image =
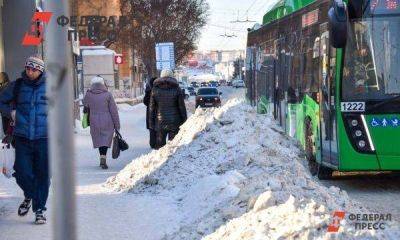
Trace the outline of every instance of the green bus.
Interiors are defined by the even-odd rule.
[[[248,30],[246,65],[246,78],[247,98],[261,110],[269,111],[279,123],[288,135],[297,139],[305,149],[311,174],[323,179],[329,179],[335,170],[346,172],[353,171],[400,171],[400,0],[282,0],[265,14],[262,25],[257,25]]]

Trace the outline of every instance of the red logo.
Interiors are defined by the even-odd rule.
[[[332,223],[328,226],[328,232],[338,232],[338,231],[340,227],[340,223],[345,217],[345,212],[341,211],[335,211],[333,215],[333,219]]]
[[[117,64],[123,64],[123,57],[121,55],[117,55],[116,57],[115,55],[115,64],[119,65]]]
[[[23,47],[24,46],[37,46],[41,44],[43,40],[43,23],[49,24],[52,14],[51,12],[35,12],[33,16],[32,21],[30,32],[31,33],[27,32],[26,33],[22,42]]]

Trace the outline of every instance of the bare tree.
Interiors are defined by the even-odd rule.
[[[201,28],[205,26],[207,21],[208,16],[209,6],[206,0],[121,0],[121,11],[122,15],[129,19],[129,23],[119,31],[119,38],[120,42],[134,47],[141,58],[146,67],[147,75],[156,76],[156,65],[155,44],[161,42],[173,42],[175,46],[175,58],[177,64],[181,63],[185,56],[196,49],[196,41],[200,35]]]

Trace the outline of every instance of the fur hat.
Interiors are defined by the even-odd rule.
[[[43,60],[37,57],[32,57],[34,56],[30,57],[26,60],[25,67],[30,67],[34,69],[41,71],[39,72],[44,72],[45,68],[45,65]]]
[[[174,75],[172,71],[173,70],[167,69],[163,69],[161,72],[160,78],[161,76],[161,78],[168,77],[174,77]]]
[[[91,83],[92,85],[97,84],[103,84],[104,86],[105,82],[104,79],[102,77],[98,76],[95,77],[91,79]]]

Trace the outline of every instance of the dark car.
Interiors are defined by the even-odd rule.
[[[209,87],[218,87],[218,85],[219,87],[218,82],[214,81],[210,81],[209,83]]]
[[[208,83],[206,82],[201,82],[200,87],[208,87]]]
[[[212,87],[209,87],[205,88],[199,88],[197,92],[196,101],[196,108],[200,106],[201,107],[219,107],[221,106],[221,102],[220,95],[223,93],[220,93],[217,89],[217,88]]]
[[[199,86],[200,85],[196,82],[191,82],[191,86],[194,88],[198,88]]]
[[[196,95],[196,91],[195,91],[194,87],[190,87],[186,88],[188,89],[190,96],[192,96]]]

